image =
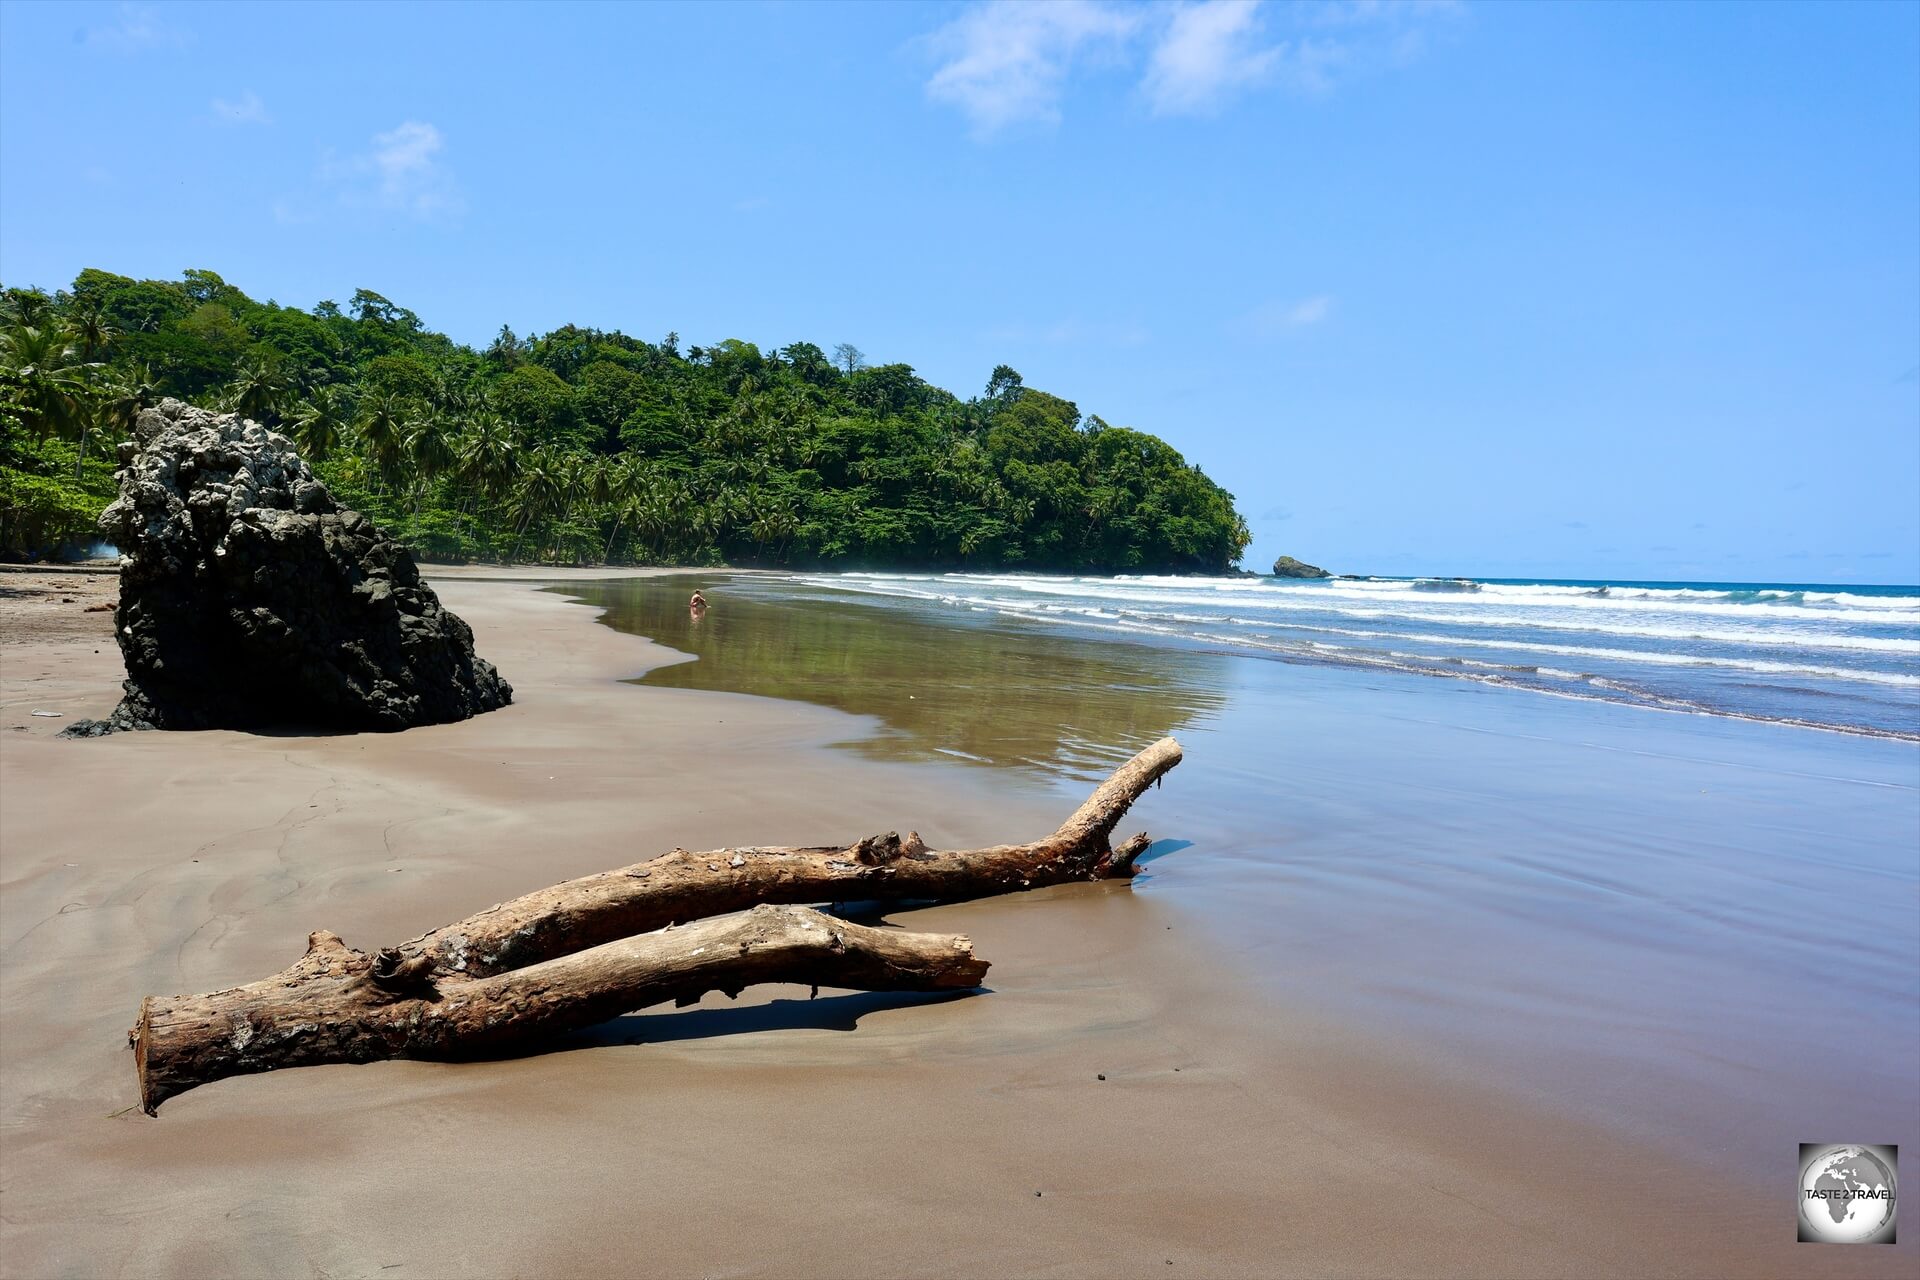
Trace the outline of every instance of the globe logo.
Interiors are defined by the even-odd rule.
[[[1893,1243],[1895,1239],[1897,1148],[1892,1146],[1863,1146],[1836,1144],[1803,1144],[1800,1150],[1799,1241],[1826,1243]]]

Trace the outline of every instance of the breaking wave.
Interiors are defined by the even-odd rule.
[[[797,574],[814,587],[1115,634],[1146,642],[1196,645],[1280,660],[1387,669],[1636,705],[1920,739],[1920,588],[1826,587],[1786,584],[1673,584],[1357,578],[1306,581],[1137,575],[1094,578],[1015,574]]]

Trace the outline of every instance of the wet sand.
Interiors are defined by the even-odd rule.
[[[1159,803],[1169,843],[1149,852],[1142,891],[1168,910],[1188,912],[1293,1019],[1306,1012],[1413,1044],[1430,1075],[1445,1061],[1459,1074],[1689,1156],[1704,1152],[1763,1187],[1782,1175],[1806,1135],[1850,1133],[1920,1144],[1920,745],[1874,737],[1661,711],[1452,680],[1284,661],[994,614],[933,600],[885,599],[772,576],[725,584],[726,610],[694,626],[665,590],[614,583],[574,588],[608,608],[608,622],[698,656],[644,676],[645,685],[730,690],[814,702],[876,719],[884,728],[840,744],[855,754],[886,759],[963,760],[1022,776],[1088,780],[1163,732],[1181,736],[1190,763]]]
[[[786,701],[622,683],[674,655],[593,623],[594,612],[526,584],[434,576],[517,691],[514,707],[469,722],[391,735],[285,738],[223,733],[54,740],[65,720],[110,710],[122,670],[106,624],[47,631],[0,607],[0,1271],[9,1276],[1065,1275],[1911,1275],[1914,1250],[1794,1245],[1790,1169],[1770,1186],[1702,1150],[1693,1158],[1466,1072],[1443,1039],[1343,1015],[1335,975],[1308,1002],[1267,980],[1228,911],[1142,886],[1078,886],[893,916],[904,925],[969,933],[994,966],[986,995],[941,999],[770,990],[624,1018],[546,1053],[506,1062],[314,1068],[218,1082],[139,1115],[124,1033],[145,993],[215,989],[277,970],[322,926],[363,947],[412,935],[521,891],[674,847],[831,840],[914,826],[934,845],[988,843],[1052,828],[1065,793],[1035,775],[832,750],[879,727],[872,719]],[[1135,809],[1135,823],[1172,840],[1204,838],[1174,800],[1204,763],[1194,757]],[[1174,884],[1181,853],[1170,848],[1152,875]]]

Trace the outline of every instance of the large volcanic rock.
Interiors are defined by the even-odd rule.
[[[359,513],[340,507],[284,438],[249,420],[167,400],[137,417],[134,442],[122,445],[118,498],[102,513],[101,528],[124,554],[116,630],[128,672],[123,701],[108,720],[76,723],[68,732],[84,736],[124,729],[281,728],[385,731],[460,720],[507,704],[513,691],[489,663],[475,656],[469,626],[442,607],[405,550]]]
[[[1273,575],[1277,577],[1303,579],[1321,579],[1333,576],[1325,569],[1302,562],[1290,556],[1282,555],[1274,562]]]

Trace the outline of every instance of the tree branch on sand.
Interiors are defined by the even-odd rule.
[[[225,1077],[307,1064],[483,1057],[669,1000],[687,1006],[714,989],[734,995],[749,984],[786,983],[875,991],[933,991],[975,988],[988,968],[965,937],[863,927],[799,905],[854,901],[963,900],[1061,883],[1130,877],[1149,840],[1143,833],[1114,846],[1110,834],[1135,800],[1183,757],[1178,742],[1165,737],[1114,771],[1056,832],[1030,843],[942,853],[928,848],[915,833],[872,836],[844,846],[739,848],[693,853],[678,849],[650,861],[552,886],[372,955],[349,948],[330,931],[312,933],[305,956],[287,969],[260,982],[202,995],[147,998],[131,1033],[142,1106],[150,1115],[168,1097]]]

